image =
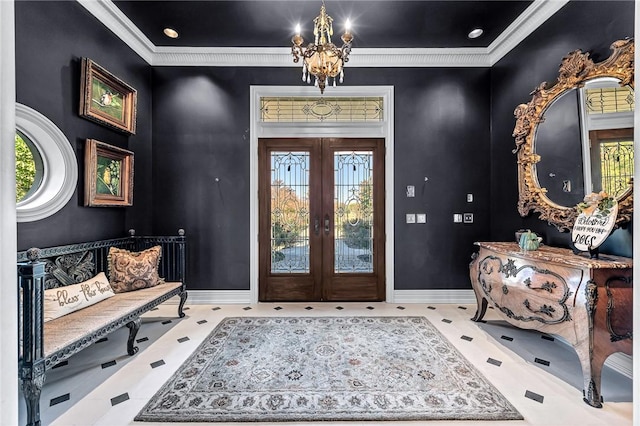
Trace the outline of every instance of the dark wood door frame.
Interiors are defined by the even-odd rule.
[[[304,138],[279,138],[275,139],[258,139],[259,160],[259,301],[381,301],[385,299],[385,262],[384,139]],[[373,222],[374,235],[373,273],[334,273],[335,228],[334,217],[334,181],[333,158],[334,152],[343,150],[372,150],[374,159],[373,170],[374,179],[373,196],[375,204]],[[311,194],[322,194],[321,198],[310,196],[309,213],[309,274],[274,274],[270,273],[271,257],[270,234],[271,209],[270,178],[266,179],[271,168],[271,151],[304,151],[310,153],[311,172],[309,178],[309,189]],[[329,231],[325,232],[325,219],[329,220]]]

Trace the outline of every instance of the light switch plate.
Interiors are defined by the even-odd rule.
[[[462,223],[463,219],[463,215],[458,213],[459,214],[454,214],[454,223]]]
[[[411,185],[408,185],[406,188],[406,193],[407,197],[415,197],[415,186]]]
[[[474,220],[473,213],[464,213],[463,218],[464,223],[473,223]]]
[[[416,215],[414,214],[406,214],[406,223],[411,224],[416,223]]]
[[[416,219],[417,223],[422,224],[426,223],[426,214],[416,214]]]
[[[467,202],[471,203],[472,201],[473,203],[473,195],[472,193],[468,193],[467,196]]]

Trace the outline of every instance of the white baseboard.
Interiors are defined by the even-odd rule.
[[[249,290],[188,290],[187,304],[213,305],[218,304],[251,304],[251,295]],[[172,304],[179,304],[179,298],[175,297],[165,303]]]
[[[473,290],[395,290],[393,303],[406,303],[459,304],[475,304],[476,300]],[[248,290],[188,290],[188,297],[187,302],[193,304],[251,304],[251,292]],[[166,303],[173,304],[177,304],[180,299],[174,298]]]
[[[605,365],[625,376],[632,379],[633,377],[633,358],[623,353],[615,353],[605,360]]]
[[[441,290],[394,290],[393,294],[394,298],[393,303],[420,303],[443,304],[476,304],[476,300],[474,292],[472,289],[467,290],[461,289],[443,289]]]

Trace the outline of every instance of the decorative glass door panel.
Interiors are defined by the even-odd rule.
[[[270,153],[271,169],[271,254],[271,273],[309,273],[309,181],[310,163],[309,152],[273,151]]]
[[[353,151],[351,152],[334,152],[334,200],[335,246],[334,269],[335,273],[344,273],[373,272],[373,151]]]
[[[260,139],[259,144],[259,301],[384,300],[384,164],[382,139]]]

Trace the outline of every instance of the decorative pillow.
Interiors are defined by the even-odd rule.
[[[44,323],[70,313],[87,307],[115,295],[104,272],[102,272],[94,277],[81,283],[45,290],[44,295]]]
[[[161,246],[158,245],[140,252],[133,252],[123,249],[111,247],[108,256],[108,262],[109,280],[113,289],[117,293],[131,291],[154,286],[165,281],[158,274],[158,269],[161,253]]]

